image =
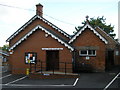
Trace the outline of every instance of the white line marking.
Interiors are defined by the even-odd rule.
[[[0,78],[1,79],[11,76],[13,74],[9,74],[9,75],[4,76]]]
[[[45,86],[54,86],[59,87],[60,86],[64,87],[65,86],[69,86],[73,87],[73,85],[36,85],[24,84],[8,84],[7,86],[19,86],[24,87],[27,86],[32,87],[36,86],[34,87]],[[5,85],[6,86],[6,84],[2,84]]]
[[[27,77],[28,76],[24,76],[24,77],[17,79],[6,84],[4,85],[6,85],[19,81]]]
[[[0,85],[7,86],[19,86],[23,87],[28,86],[35,87],[44,86],[48,86],[53,87],[51,86],[55,87],[53,86],[58,87],[60,86],[61,87],[69,86],[70,87],[71,86],[72,87],[76,85],[79,79],[79,78],[76,79],[73,85],[67,85],[63,84],[59,85],[37,85],[25,84],[11,84],[13,83],[21,80],[27,77],[28,76],[25,76],[21,78],[14,81],[10,82],[6,84],[0,84]]]
[[[120,72],[112,79],[111,83],[110,81],[109,84],[102,90],[106,90],[115,80],[120,74]]]
[[[79,79],[80,78],[77,78],[74,83],[73,85],[74,87],[77,83]]]

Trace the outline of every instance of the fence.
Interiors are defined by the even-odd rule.
[[[55,68],[57,67],[54,67],[56,65],[52,64],[51,66],[53,66],[52,69],[51,67],[49,71],[49,68],[47,66],[46,62],[45,62],[38,60],[36,64],[31,64],[30,62],[30,73],[37,73],[38,72],[42,74],[43,73],[46,71],[53,72],[50,74],[55,74],[55,72],[61,72],[65,74],[65,75],[71,72],[72,72],[72,63],[66,62],[59,62],[59,67]]]

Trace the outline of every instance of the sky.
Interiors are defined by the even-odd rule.
[[[88,14],[89,18],[97,18],[98,16],[102,17],[103,15],[106,19],[106,23],[109,25],[110,24],[114,26],[115,34],[116,32],[117,36],[116,39],[118,36],[118,1],[120,1],[120,0],[24,0],[24,3],[23,0],[0,0],[0,46],[4,46],[2,45],[6,44],[6,39],[11,35],[23,25],[36,14],[36,4],[40,3],[44,6],[43,9],[43,17],[45,18],[63,30],[69,34],[72,35],[75,30],[75,27],[82,25],[81,23],[87,18],[85,18]]]

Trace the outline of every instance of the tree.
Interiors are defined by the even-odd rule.
[[[100,17],[95,18],[97,19],[93,18],[90,18],[89,22],[92,27],[95,28],[97,25],[99,27],[112,37],[114,39],[116,35],[114,32],[114,26],[110,25],[112,24],[107,25],[105,20],[107,19],[105,18],[104,17],[104,16]],[[76,31],[82,30],[80,29],[83,27],[84,27],[84,26],[86,23],[86,21],[82,22],[83,26],[77,26],[79,27],[75,27]],[[75,33],[77,32],[72,32]],[[87,16],[86,18],[88,18]]]
[[[3,45],[2,50],[4,51],[8,51],[9,47],[9,45],[5,44],[7,45]]]

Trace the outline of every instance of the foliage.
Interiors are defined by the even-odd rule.
[[[5,44],[7,45],[3,45],[2,50],[4,51],[8,51],[9,47],[9,45]]]
[[[103,15],[102,17],[92,18],[90,18],[89,22],[92,27],[94,28],[98,26],[99,27],[103,30],[113,38],[115,38],[116,34],[114,32],[114,26],[110,25],[112,24],[107,25],[105,20],[107,19],[105,18],[104,17]],[[86,23],[86,21],[82,22],[83,26],[81,26],[75,27],[76,31],[78,31],[82,29]],[[77,32],[72,32],[75,33]]]

